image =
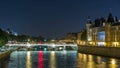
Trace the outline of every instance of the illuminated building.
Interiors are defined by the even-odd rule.
[[[86,25],[87,35],[87,44],[89,45],[104,46],[120,46],[120,21],[118,21],[117,17],[113,17],[111,13],[109,13],[109,15],[107,19],[101,18],[95,19],[94,23],[93,21],[92,23],[90,18],[89,17]]]
[[[66,36],[67,43],[76,43],[77,37],[77,33],[67,33]]]
[[[80,45],[85,45],[86,43],[86,30],[83,30],[77,33],[77,44]]]

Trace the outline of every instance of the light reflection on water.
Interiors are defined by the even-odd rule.
[[[38,68],[44,68],[44,63],[43,56],[43,52],[41,51],[39,51],[38,56]]]
[[[11,60],[13,61],[9,61],[7,65],[8,65],[8,68],[18,68],[19,65],[19,68],[120,68],[120,61],[119,59],[111,58],[105,58],[98,56],[96,56],[88,54],[77,53],[77,51],[25,51],[27,52],[23,51],[18,51],[20,52],[13,52],[11,55],[10,60],[13,59]],[[16,64],[16,62],[19,62],[19,64]]]
[[[50,54],[50,60],[49,65],[50,63],[50,68],[56,68],[56,60],[55,55],[55,51],[51,51]]]
[[[110,61],[109,68],[118,68],[117,62],[118,63],[116,59],[110,59]]]
[[[99,56],[95,56],[87,54],[78,53],[78,63],[77,61],[78,65],[77,63],[78,66],[76,67],[81,68],[120,68],[120,66],[118,64],[120,63],[120,59],[110,58],[103,58],[102,56],[102,58]],[[119,59],[119,63],[118,61]]]
[[[31,52],[29,51],[27,52],[26,61],[26,68],[31,68],[32,67],[31,64],[32,66],[31,61],[32,63],[31,58]]]
[[[97,68],[95,66],[95,62],[93,60],[93,56],[92,55],[88,55],[88,59],[87,66],[86,68]]]

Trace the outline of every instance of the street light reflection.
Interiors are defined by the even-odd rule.
[[[26,68],[31,68],[32,67],[31,62],[31,55],[30,51],[27,52],[26,61]]]
[[[49,61],[50,65],[50,68],[56,68],[56,60],[55,55],[55,51],[52,51],[50,54],[50,63]]]
[[[78,53],[78,58],[77,67],[80,68],[86,68],[86,55],[84,54]]]
[[[116,59],[110,59],[110,61],[109,68],[118,68],[117,61]]]
[[[101,62],[101,57],[99,56],[97,56],[97,63],[100,64],[101,64],[102,60]]]
[[[39,54],[38,62],[38,68],[44,68],[44,63],[43,56],[43,52],[41,51],[40,50],[38,56]]]
[[[86,63],[87,61],[87,55],[85,54],[83,54],[83,62]]]
[[[96,67],[99,68],[108,68],[106,66],[106,62],[101,60],[103,59],[99,56],[95,57],[97,58],[96,62],[97,61]]]
[[[93,56],[92,55],[88,55],[88,63],[87,61],[88,65],[87,63],[87,68],[95,68],[95,62],[93,60]]]
[[[116,60],[115,59],[111,59],[111,64],[116,64]]]

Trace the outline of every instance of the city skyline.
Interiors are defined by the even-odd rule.
[[[73,0],[75,1],[69,0],[57,0],[59,1],[53,0],[50,1],[48,0],[41,1],[37,0],[34,1],[30,0],[24,0],[19,1],[11,0],[13,1],[6,0],[8,1],[1,1],[0,4],[1,8],[0,6],[1,11],[0,12],[0,27],[4,29],[5,29],[9,28],[13,30],[19,34],[23,34],[35,36],[39,36],[40,35],[46,37],[60,37],[64,35],[69,32],[78,32],[83,29],[85,28],[86,20],[87,22],[87,17],[90,16],[93,21],[95,18],[99,18],[102,17],[107,18],[110,11],[109,9],[111,8],[111,13],[112,11],[113,16],[117,16],[119,20],[120,16],[120,13],[119,15],[120,9],[119,10],[120,3],[119,5],[120,1],[118,0],[111,0],[107,1],[103,0],[100,1],[94,0],[89,1],[85,0],[79,0],[81,1]]]

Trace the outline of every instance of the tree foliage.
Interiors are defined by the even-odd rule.
[[[9,28],[9,32],[7,32],[3,31],[0,27],[0,47],[4,45],[9,41],[12,41],[14,43],[15,42],[19,42],[23,43],[27,42],[35,42],[36,43],[40,41],[43,41],[45,39],[41,36],[37,37],[26,35],[20,35],[16,36],[11,33],[10,29]],[[28,40],[29,40],[30,41],[28,41]]]
[[[7,41],[7,36],[5,32],[0,29],[0,47],[6,44],[8,40]]]
[[[88,40],[87,39],[87,36],[86,31],[85,29],[81,36],[81,40],[84,41]]]

